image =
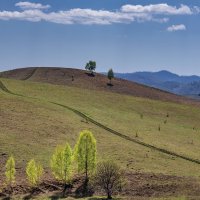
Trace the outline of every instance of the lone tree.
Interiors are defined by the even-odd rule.
[[[31,186],[36,187],[37,187],[41,180],[42,174],[43,176],[43,170],[44,172],[42,165],[36,163],[34,159],[31,159],[28,163],[26,168],[26,172],[28,180],[31,185]]]
[[[70,146],[68,143],[63,147],[59,146],[56,148],[51,160],[51,167],[53,174],[57,180],[61,181],[64,183],[64,187],[63,194],[64,196],[67,186],[68,181],[69,183],[71,173],[72,159],[72,151]]]
[[[123,179],[122,176],[122,172],[118,165],[115,164],[115,163],[108,161],[103,161],[97,165],[97,168],[95,176],[95,181],[96,185],[102,188],[105,192],[107,196],[107,199],[112,199],[112,194],[116,191],[121,191]]]
[[[96,62],[94,61],[88,61],[90,62],[86,63],[85,69],[90,71],[91,75],[93,75],[94,70],[95,72],[96,66]]]
[[[12,183],[16,182],[15,181],[15,175],[16,171],[15,166],[15,161],[13,156],[9,157],[6,163],[6,171],[5,173],[6,177],[6,181],[10,188],[11,190],[12,188]]]
[[[109,85],[112,85],[112,82],[111,82],[114,77],[114,73],[112,69],[109,69],[108,74],[107,72],[107,76],[110,81]]]
[[[80,172],[84,172],[85,174],[85,189],[87,192],[87,188],[89,179],[89,174],[93,172],[94,172],[96,165],[96,141],[92,133],[93,132],[87,131],[89,130],[85,130],[81,132],[77,143],[75,149],[75,157],[77,161],[78,165],[78,171]]]

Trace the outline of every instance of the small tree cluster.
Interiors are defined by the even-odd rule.
[[[78,169],[79,172],[83,172],[85,175],[85,183],[84,181],[85,192],[87,192],[89,177],[94,171],[96,166],[96,141],[93,135],[90,131],[85,130],[80,133],[80,135],[76,145],[75,146],[74,153],[68,143],[64,146],[66,147],[58,146],[55,150],[55,151],[52,156],[51,161],[51,166],[52,172],[55,178],[58,180],[63,182],[65,186],[64,191],[65,191],[67,185],[70,181],[72,169],[72,165],[73,159],[77,161]]]
[[[106,193],[109,199],[111,198],[114,191],[118,191],[121,186],[121,171],[119,167],[115,164],[111,162],[103,162],[98,164],[96,170],[96,152],[97,154],[96,145],[96,141],[92,133],[92,132],[85,130],[80,133],[80,135],[75,148],[73,152],[68,142],[65,146],[60,146],[56,147],[51,159],[50,164],[52,173],[56,179],[63,182],[64,186],[64,195],[66,188],[68,182],[69,184],[71,179],[72,165],[73,159],[77,162],[78,168],[78,172],[84,173],[85,177],[84,186],[85,192],[87,192],[89,179],[91,176],[95,174],[95,179],[96,184],[102,188]],[[27,178],[31,186],[35,188],[40,184],[42,176],[44,172],[42,165],[38,163],[32,158],[27,164],[26,168],[26,172]],[[16,174],[15,165],[15,161],[13,155],[6,161],[6,172],[5,172],[7,184],[12,188],[12,185],[15,181],[15,172]]]
[[[85,69],[89,71],[91,75],[94,75],[94,71],[96,70],[96,62],[91,60],[87,63],[86,62]],[[107,73],[107,77],[109,80],[109,81],[108,85],[110,86],[114,85],[112,84],[112,80],[114,77],[114,73],[112,68],[110,68]]]

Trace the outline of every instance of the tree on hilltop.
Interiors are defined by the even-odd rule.
[[[90,71],[90,72],[92,76],[96,68],[96,62],[95,61],[91,61],[91,60],[87,63],[86,64],[85,69],[89,71]]]
[[[111,82],[114,77],[114,73],[112,69],[113,68],[109,69],[108,74],[107,72],[107,76],[110,81],[109,85],[112,85],[112,82]]]

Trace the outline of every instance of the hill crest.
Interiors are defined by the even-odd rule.
[[[114,78],[112,81],[114,86],[109,86],[108,83],[109,82],[107,76],[99,73],[95,73],[95,76],[91,76],[87,71],[78,69],[53,67],[54,68],[46,67],[31,67],[27,68],[23,68],[2,72],[0,74],[0,78],[5,78],[21,80],[25,81],[29,80],[30,81],[47,83],[59,85],[64,85],[77,87],[85,89],[103,90],[104,91],[112,92],[146,98],[157,100],[184,103],[196,103],[193,100],[180,96],[158,89],[130,81],[124,79],[118,78]]]

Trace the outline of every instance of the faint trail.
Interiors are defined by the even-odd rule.
[[[67,109],[73,112],[77,115],[83,118],[101,128],[111,133],[124,139],[128,141],[130,141],[143,146],[154,150],[168,155],[183,159],[187,161],[194,162],[192,163],[200,164],[200,160],[194,159],[171,151],[154,146],[150,144],[143,142],[137,139],[132,138],[119,132],[112,129],[100,123],[89,117],[83,113],[78,110],[75,109],[65,105],[50,101],[46,101],[46,102],[62,107]],[[38,98],[30,97],[14,93],[8,90],[6,86],[0,80],[0,89],[4,90],[3,91],[8,93],[14,95],[22,97],[29,98],[37,100],[41,100]]]
[[[31,73],[26,76],[25,78],[21,79],[22,80],[27,80],[31,78],[35,73],[37,69],[38,68],[34,68],[31,72]]]
[[[0,79],[0,89],[4,91],[5,92],[12,94],[13,93],[9,91]]]

